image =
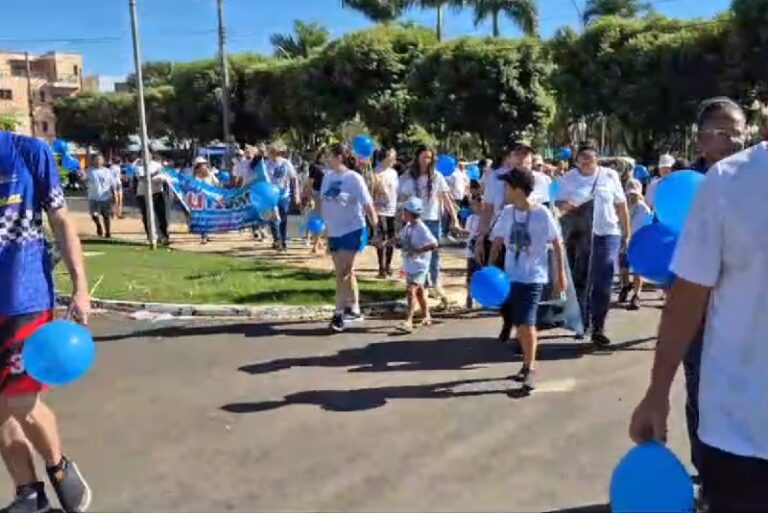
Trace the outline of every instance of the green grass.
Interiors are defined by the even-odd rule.
[[[85,241],[84,245],[86,268],[91,288],[103,276],[94,296],[102,299],[203,304],[230,304],[251,305],[268,304],[317,305],[334,303],[335,283],[332,273],[276,264],[250,258],[159,249],[154,252],[143,246]],[[401,299],[404,293],[398,283],[360,280],[361,300],[367,302]],[[57,267],[55,278],[60,291],[70,290],[69,279],[63,264]]]

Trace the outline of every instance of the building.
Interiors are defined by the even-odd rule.
[[[52,104],[58,99],[78,95],[82,90],[82,80],[83,59],[80,54],[56,52],[49,52],[39,56],[28,55],[22,52],[8,52],[0,51],[0,116],[11,116],[16,118],[19,124],[17,129],[19,133],[36,136],[50,141],[56,137],[56,122]]]

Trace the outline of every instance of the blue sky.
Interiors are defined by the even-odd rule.
[[[77,51],[85,55],[85,73],[120,77],[131,71],[133,65],[127,0],[2,0],[2,30],[0,34],[0,49],[23,50],[39,53],[49,50]],[[275,32],[289,32],[294,19],[318,22],[328,27],[334,37],[370,25],[369,21],[357,12],[341,9],[339,0],[225,0],[225,14],[230,34],[230,52],[248,51],[270,52],[269,35]],[[143,60],[189,60],[213,56],[216,51],[216,21],[215,0],[138,0]],[[656,10],[670,16],[689,18],[708,18],[729,8],[730,0],[650,0]],[[548,38],[557,28],[565,25],[578,26],[578,17],[572,0],[538,0],[543,35]],[[464,35],[485,35],[490,33],[490,26],[473,27],[471,11],[455,12],[448,10],[445,22],[445,36],[449,38]],[[434,11],[413,10],[403,18],[433,27],[435,18]],[[503,35],[514,36],[519,35],[509,22],[502,21]],[[581,8],[586,0],[574,0]]]

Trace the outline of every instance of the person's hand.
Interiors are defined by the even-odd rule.
[[[629,436],[634,442],[638,444],[654,440],[665,444],[667,437],[667,423],[669,412],[669,393],[660,392],[649,389],[644,398],[636,408],[632,416],[629,431]]]
[[[628,235],[624,235],[622,236],[621,245],[621,251],[626,252],[629,244],[629,237]]]
[[[567,278],[565,273],[559,273],[555,278],[553,285],[553,293],[558,296],[562,294],[566,290],[567,284]]]
[[[83,325],[87,325],[89,316],[91,311],[91,306],[90,295],[86,289],[81,290],[76,290],[72,295],[67,313],[65,318],[70,319]]]

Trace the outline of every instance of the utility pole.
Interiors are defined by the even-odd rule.
[[[156,249],[157,245],[156,234],[154,205],[153,200],[152,179],[150,171],[150,166],[151,160],[148,140],[142,69],[136,4],[136,0],[129,0],[135,69],[140,129],[140,134],[142,149],[142,155],[144,174],[143,178],[147,184],[147,190],[145,198],[147,214],[148,234],[149,241],[151,249]]]
[[[227,63],[226,40],[226,33],[223,8],[223,0],[217,0],[218,26],[219,51],[221,74],[221,96],[222,110],[223,136],[225,147],[225,160],[224,164],[226,170],[230,165],[230,112],[229,108],[230,90],[230,84],[228,67]]]
[[[31,70],[31,65],[29,56],[29,52],[25,52],[25,68],[27,83],[28,104],[30,123],[30,131],[32,137],[36,137],[36,127],[35,108],[32,83]]]

